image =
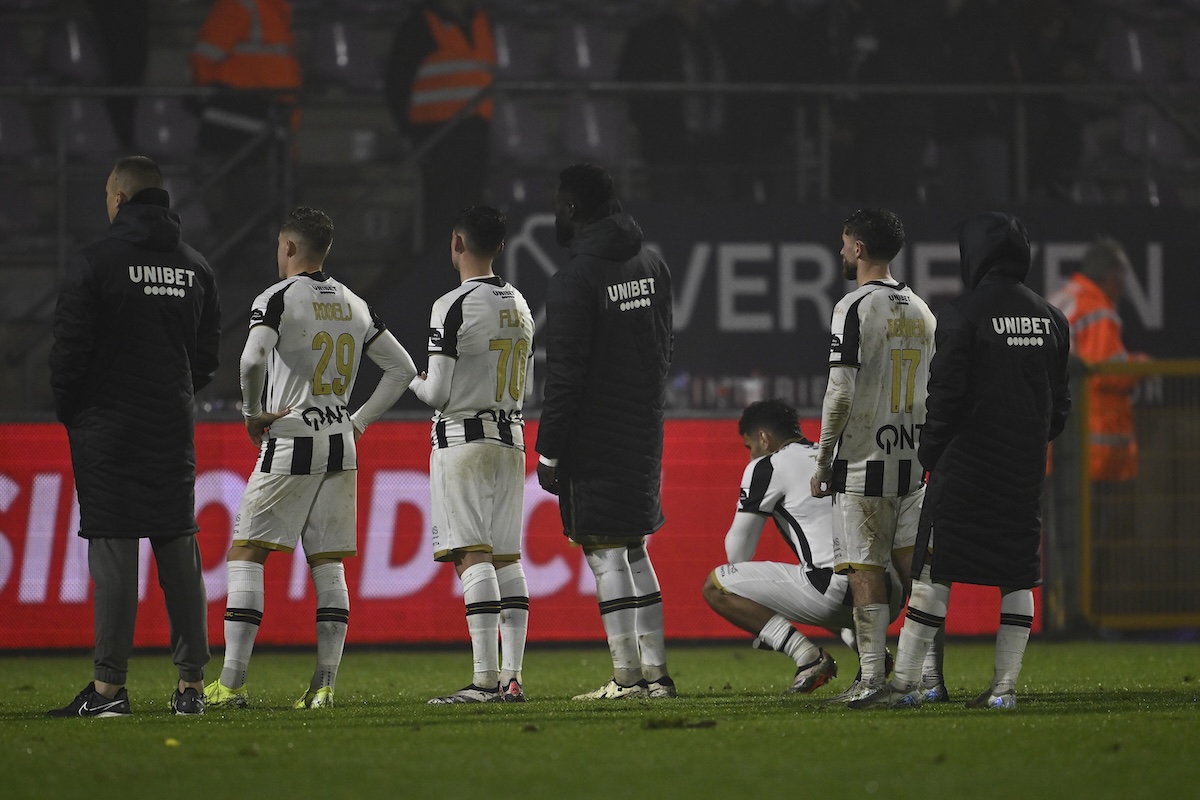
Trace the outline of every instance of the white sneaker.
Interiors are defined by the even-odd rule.
[[[315,690],[310,689],[298,700],[294,704],[295,709],[331,708],[334,704],[334,691],[332,687],[326,686]]]
[[[1012,710],[1017,708],[1017,701],[1015,693],[1011,691],[996,695],[990,687],[975,699],[966,703],[967,708],[983,708],[1005,710]]]
[[[875,708],[916,708],[922,704],[924,697],[920,689],[915,688],[909,690],[899,689],[890,684],[886,684],[862,697],[848,702],[846,707],[856,710]]]
[[[792,684],[787,690],[787,694],[794,694],[798,693],[809,694],[827,683],[837,675],[838,670],[836,661],[822,649],[820,649],[818,659],[810,664],[797,668]]]
[[[472,684],[449,695],[431,698],[427,704],[450,704],[504,702],[498,685],[494,688],[485,688]]]
[[[630,698],[644,698],[648,696],[650,691],[649,686],[645,680],[641,680],[630,686],[624,686],[611,679],[597,690],[575,696],[572,700],[610,700]]]
[[[663,676],[658,679],[647,682],[647,691],[648,697],[652,699],[674,698],[678,695],[674,681],[668,676]]]
[[[923,697],[922,702],[929,703],[937,703],[946,702],[950,699],[944,682],[939,682],[934,686],[923,685],[920,690]]]
[[[885,684],[884,679],[878,682],[868,683],[857,678],[851,686],[839,694],[825,701],[825,704],[846,704],[864,698],[882,688]]]

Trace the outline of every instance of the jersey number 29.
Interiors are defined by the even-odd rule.
[[[334,394],[339,396],[344,395],[353,377],[355,342],[354,337],[348,333],[341,333],[335,342],[331,334],[322,330],[314,336],[311,349],[322,351],[313,374],[313,395],[318,396]],[[332,360],[337,376],[330,381],[326,380],[325,373]]]

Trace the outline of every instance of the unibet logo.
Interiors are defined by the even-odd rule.
[[[131,282],[145,284],[142,291],[147,295],[161,295],[181,297],[186,296],[186,288],[194,285],[195,272],[190,269],[156,266],[139,266],[129,266],[128,272]]]

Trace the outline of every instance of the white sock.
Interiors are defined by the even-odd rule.
[[[636,626],[642,675],[645,679],[652,682],[668,676],[666,661],[662,597],[658,580],[644,543],[640,546],[627,548],[628,558],[637,599]]]
[[[317,662],[310,684],[310,691],[324,687],[335,688],[338,668],[343,654],[348,625],[349,599],[344,567],[340,561],[311,567],[310,571],[315,591],[317,607],[316,614]]]
[[[900,636],[892,685],[903,691],[910,691],[920,685],[927,656],[938,631],[944,627],[951,587],[947,584],[929,582],[927,573],[923,572],[920,578],[914,579],[906,617]]]
[[[943,625],[935,635],[924,661],[922,669],[922,679],[921,683],[923,687],[933,687],[944,684],[945,625]]]
[[[499,648],[498,644],[500,605],[500,592],[495,568],[490,562],[484,562],[470,566],[462,572],[461,577],[468,629],[472,643],[473,659],[473,684],[493,690],[499,682]]]
[[[226,688],[239,689],[245,684],[250,660],[256,636],[263,617],[265,588],[264,579],[264,565],[250,561],[229,561],[227,565],[227,606],[224,619],[225,656],[220,681]]]
[[[861,679],[864,684],[881,684],[885,676],[886,641],[889,618],[889,606],[883,602],[856,607],[852,610],[857,636],[861,673]]]
[[[502,658],[500,680],[503,685],[513,678],[522,683],[522,667],[527,638],[529,611],[529,601],[527,580],[520,561],[515,561],[495,569],[500,592],[501,608],[499,619]]]
[[[1034,603],[1032,589],[1020,589],[1001,594],[1000,623],[996,641],[995,669],[992,687],[992,693],[997,695],[1014,691],[1022,667],[1023,657],[1028,641],[1034,613]]]
[[[764,625],[759,634],[760,639],[774,650],[784,653],[793,659],[798,667],[809,665],[820,657],[820,649],[809,640],[782,615],[776,614]]]
[[[613,677],[621,685],[632,685],[642,678],[641,664],[636,629],[637,598],[625,547],[600,548],[586,552],[586,560],[595,577],[598,603],[610,650],[613,666]]]

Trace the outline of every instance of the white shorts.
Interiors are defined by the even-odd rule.
[[[342,558],[356,555],[356,503],[357,471],[349,470],[306,475],[292,475],[255,472],[250,476],[233,525],[233,545],[240,546],[251,544],[273,550],[292,551],[301,540],[307,558]]]
[[[800,565],[775,562],[751,562],[721,565],[713,573],[714,582],[722,590],[757,603],[795,622],[826,628],[834,631],[853,626],[852,607],[843,604],[846,579],[836,575],[830,584],[828,597],[811,583]]]
[[[840,574],[851,570],[882,570],[892,563],[893,553],[911,552],[915,544],[925,489],[924,485],[903,497],[871,497],[838,492],[834,498],[833,524],[834,570]]]
[[[494,559],[516,559],[520,556],[525,470],[525,453],[521,449],[479,441],[432,450],[430,464],[432,531],[434,558],[439,561],[451,561],[456,551],[491,552]]]
[[[835,575],[825,593],[812,584],[801,566],[776,562],[743,562],[719,566],[713,573],[713,580],[722,591],[753,601],[794,622],[823,628],[833,631],[854,627],[853,610],[846,597],[846,577]],[[905,601],[904,592],[894,571],[888,569],[890,620],[898,618]]]

